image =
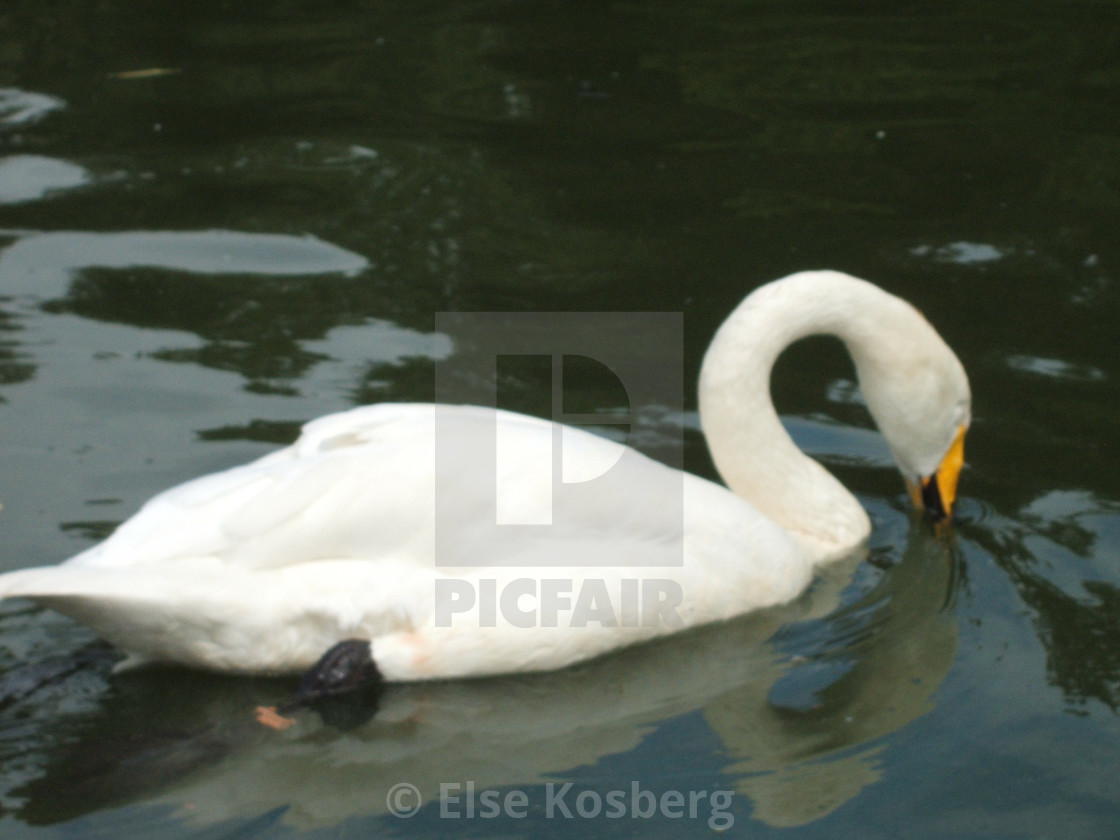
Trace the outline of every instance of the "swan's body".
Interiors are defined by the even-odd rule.
[[[580,431],[530,417],[474,407],[386,404],[330,415],[308,424],[295,444],[252,463],[186,483],[157,496],[104,542],[61,564],[0,575],[0,597],[28,597],[72,616],[130,654],[126,664],[161,660],[238,673],[280,673],[304,670],[340,639],[369,638],[373,660],[386,680],[412,680],[558,668],[659,634],[790,601],[808,585],[816,565],[850,552],[870,533],[869,520],[859,504],[829,473],[797,450],[780,424],[769,398],[769,370],[785,345],[809,333],[834,332],[848,344],[868,403],[909,483],[938,490],[951,506],[961,438],[970,418],[967,378],[955,356],[915,309],[866,282],[831,272],[811,272],[769,284],[749,296],[720,329],[705,359],[700,382],[701,416],[714,459],[729,488],[666,467],[608,440]],[[550,472],[542,476],[539,455],[561,439],[563,475],[603,476],[583,493],[553,496]],[[478,489],[470,453],[490,452],[497,434],[503,454],[490,473],[499,501]],[[494,526],[497,518],[538,525]],[[529,597],[500,599],[505,591]]]

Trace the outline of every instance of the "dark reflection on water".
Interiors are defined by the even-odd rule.
[[[941,330],[968,367],[977,401],[954,545],[910,532],[897,479],[873,436],[844,358],[822,342],[794,349],[778,366],[773,386],[795,438],[861,494],[877,524],[869,556],[791,610],[700,632],[554,676],[392,689],[374,722],[343,733],[310,719],[282,737],[243,727],[244,710],[283,691],[283,685],[170,672],[116,676],[84,630],[44,612],[0,604],[0,834],[40,839],[65,833],[191,836],[200,820],[224,834],[258,837],[346,830],[440,836],[489,826],[440,821],[431,804],[409,823],[382,816],[388,784],[467,780],[537,791],[550,777],[609,787],[624,780],[734,787],[738,833],[800,824],[803,836],[1098,836],[1110,830],[1120,801],[1113,787],[1120,692],[1120,517],[1116,454],[1120,414],[1119,320],[1120,116],[1117,102],[1120,11],[1112,3],[991,3],[961,7],[873,3],[304,3],[61,4],[13,0],[0,16],[0,569],[56,561],[100,538],[161,487],[265,453],[313,416],[359,403],[431,398],[434,364],[455,349],[433,330],[435,311],[682,310],[687,392],[714,327],[750,287],[797,269],[829,265],[869,277],[914,301]],[[640,405],[634,439],[656,456],[683,425],[687,467],[712,475],[691,403],[680,414]],[[588,824],[534,820],[500,825],[508,833],[567,837]],[[541,381],[510,376],[511,401],[546,412]],[[589,377],[576,402],[613,409],[619,398]],[[661,819],[654,830],[686,834],[702,825]],[[597,820],[595,831],[631,834],[637,824]]]

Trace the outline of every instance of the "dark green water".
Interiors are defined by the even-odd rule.
[[[1110,836],[1120,812],[1120,442],[1120,8],[1114,3],[438,3],[38,2],[6,2],[0,21],[0,569],[57,562],[104,536],[160,488],[250,459],[292,439],[301,421],[359,403],[432,398],[432,361],[448,354],[448,341],[432,334],[436,311],[682,311],[687,395],[711,331],[749,289],[797,269],[833,266],[870,279],[916,303],[939,328],[969,370],[976,402],[957,525],[946,542],[911,520],[900,482],[854,393],[846,359],[825,341],[794,348],[778,367],[775,396],[796,437],[858,493],[876,523],[868,562],[844,564],[793,607],[540,677],[390,688],[375,719],[345,728],[309,716],[283,735],[252,727],[249,710],[284,696],[290,683],[222,678],[175,670],[112,676],[112,658],[77,624],[17,602],[0,605],[0,833],[6,838],[185,837],[701,836],[728,825],[729,836],[1070,838]],[[525,793],[525,817],[440,817],[439,785],[473,782],[479,790]],[[684,812],[581,818],[574,804],[634,786],[655,796],[684,791]],[[398,782],[414,783],[427,804],[410,820],[386,814],[386,794]],[[703,443],[686,413],[683,461],[711,475]],[[527,410],[546,411],[548,394],[528,377],[513,398]],[[705,798],[690,816],[688,792],[733,791],[721,820]],[[568,817],[545,809],[549,784],[569,783]],[[589,381],[581,401],[595,405],[612,392]]]

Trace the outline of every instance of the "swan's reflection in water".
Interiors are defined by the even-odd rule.
[[[45,775],[16,792],[25,802],[17,816],[30,823],[56,822],[112,805],[142,803],[172,806],[185,820],[211,822],[250,817],[281,807],[292,826],[305,829],[384,812],[386,792],[399,781],[414,784],[428,804],[438,800],[441,783],[474,783],[477,789],[519,787],[572,778],[571,771],[632,751],[664,724],[698,712],[721,746],[709,758],[712,774],[749,801],[753,817],[775,826],[795,826],[822,817],[877,780],[884,737],[927,712],[956,652],[957,629],[950,605],[954,580],[952,544],[916,524],[900,557],[861,595],[851,583],[859,558],[834,566],[795,604],[641,646],[559,673],[444,683],[387,686],[375,717],[344,730],[306,713],[294,729],[275,734],[250,722],[253,705],[277,701],[291,687],[285,682],[240,680],[169,671],[119,677],[78,745],[51,758]],[[674,767],[646,765],[628,777],[653,783],[673,777]]]

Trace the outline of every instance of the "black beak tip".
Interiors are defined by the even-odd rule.
[[[947,510],[941,495],[937,480],[931,477],[920,482],[922,504],[926,512],[934,522],[940,522],[949,518],[949,511]]]

